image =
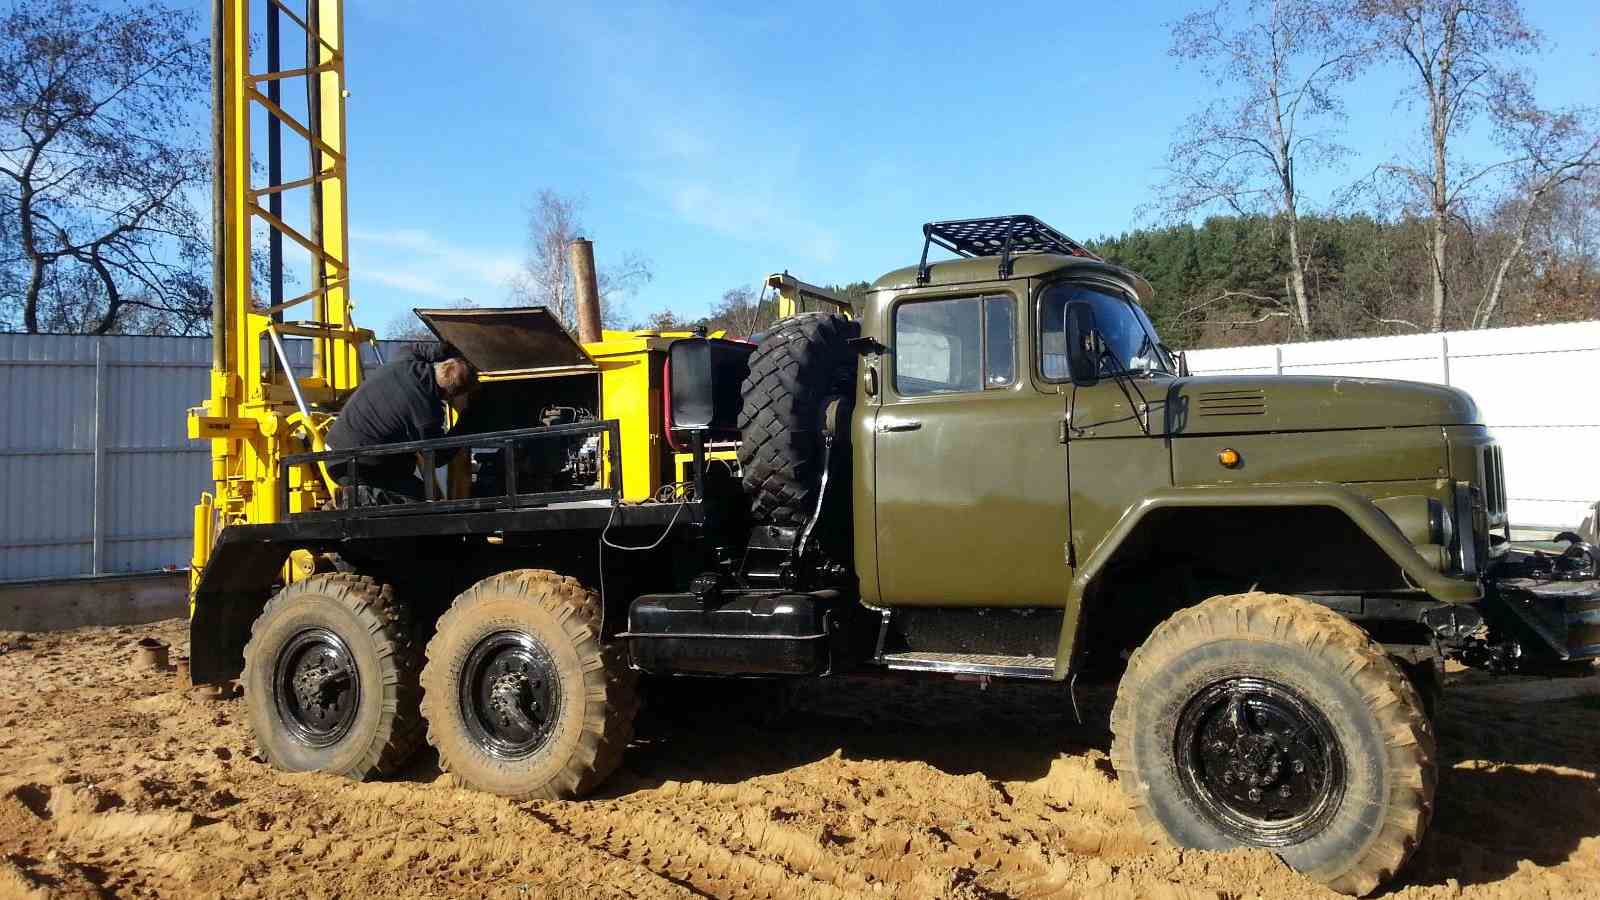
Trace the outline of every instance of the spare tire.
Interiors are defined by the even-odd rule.
[[[803,525],[812,515],[826,460],[823,433],[825,409],[830,398],[853,394],[857,355],[847,342],[859,335],[859,323],[835,314],[812,312],[789,317],[773,325],[749,359],[749,374],[742,387],[740,463],[745,491],[751,498],[754,520],[775,525]]]

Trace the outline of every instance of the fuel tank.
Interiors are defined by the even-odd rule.
[[[720,593],[707,596],[689,593],[643,595],[632,602],[628,613],[628,631],[618,636],[627,640],[634,667],[649,673],[738,676],[819,674],[828,668],[829,650],[828,606],[838,597],[833,592],[797,593],[762,591]]]

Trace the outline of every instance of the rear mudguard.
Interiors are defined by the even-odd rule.
[[[229,526],[220,534],[191,597],[190,652],[192,677],[196,684],[213,683],[236,678],[242,670],[244,645],[248,640],[251,624],[260,613],[276,584],[280,581],[284,564],[294,548],[291,544],[261,538],[254,530],[272,526]]]
[[[1483,598],[1483,590],[1477,579],[1453,577],[1440,572],[1420,555],[1394,522],[1365,496],[1337,483],[1278,484],[1174,487],[1155,490],[1130,508],[1077,569],[1070,584],[1054,673],[1057,680],[1067,677],[1079,642],[1084,598],[1123,544],[1150,514],[1160,510],[1193,508],[1284,507],[1326,507],[1340,511],[1420,588],[1436,601],[1452,603],[1472,603]]]

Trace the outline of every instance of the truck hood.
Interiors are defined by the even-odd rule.
[[[1333,430],[1379,427],[1465,425],[1481,423],[1477,406],[1466,392],[1446,386],[1409,381],[1337,376],[1202,376],[1177,379],[1169,388],[1166,399],[1168,434],[1201,434]]]

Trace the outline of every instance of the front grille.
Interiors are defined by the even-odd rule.
[[[1483,495],[1490,521],[1495,522],[1504,518],[1507,508],[1507,497],[1504,479],[1504,472],[1502,451],[1498,444],[1491,443],[1483,446],[1480,450],[1480,462],[1479,469],[1482,474]]]

